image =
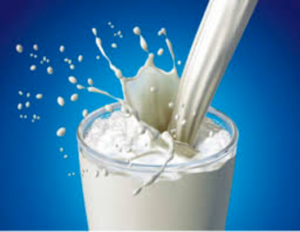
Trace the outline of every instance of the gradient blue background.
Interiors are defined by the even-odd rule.
[[[165,47],[163,40],[157,37],[157,32],[162,26],[166,27],[178,58],[185,62],[194,36],[207,3],[203,0],[175,1],[167,0],[139,1],[135,0],[89,1],[75,1],[67,0],[45,1],[37,0],[33,1],[12,0],[0,2],[0,97],[1,109],[0,120],[1,124],[0,177],[0,229],[26,230],[86,230],[87,226],[80,181],[75,132],[77,125],[82,118],[81,112],[85,107],[90,111],[111,101],[105,97],[86,93],[80,94],[79,104],[68,102],[63,109],[56,104],[57,95],[61,95],[67,98],[77,90],[66,81],[69,75],[75,75],[82,83],[89,77],[93,77],[96,85],[121,97],[121,88],[103,58],[98,61],[94,58],[98,54],[90,28],[97,27],[108,53],[115,63],[119,65],[127,76],[134,75],[146,58],[146,54],[139,49],[138,38],[132,34],[132,26],[139,25],[148,42],[151,51],[156,51],[161,46]],[[213,102],[213,106],[228,114],[238,125],[240,136],[235,173],[226,229],[233,230],[261,230],[300,229],[300,125],[300,78],[299,73],[300,33],[300,3],[296,0],[261,0],[223,78]],[[28,114],[39,113],[42,119],[34,124],[27,120],[20,120],[16,106],[19,101],[26,101],[16,94],[20,89],[26,92],[45,94],[43,101],[33,101]],[[50,58],[55,73],[51,76],[46,74],[45,67],[38,66],[36,72],[30,72],[28,67],[36,61],[28,56],[35,42],[39,45],[39,57],[45,55]],[[79,53],[84,55],[84,61],[72,72],[61,59],[68,57],[75,60]],[[123,40],[114,39],[112,31],[107,25],[108,20],[124,33]],[[162,67],[167,69],[171,68],[170,56],[166,53],[155,61]],[[63,125],[67,127],[67,133],[65,137],[58,139],[55,134],[58,127]],[[15,52],[15,46],[18,42],[24,45],[24,51],[21,55]],[[59,146],[64,146],[70,159],[64,160],[59,150]],[[64,56],[57,51],[62,43],[67,47]],[[110,48],[111,41],[117,41],[119,48],[115,50]],[[66,173],[75,171],[75,177],[68,177]],[[180,73],[183,66],[179,66]]]

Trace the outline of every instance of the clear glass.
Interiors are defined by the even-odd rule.
[[[99,118],[108,118],[112,114],[101,108],[89,114],[80,124],[77,133],[80,165],[82,172],[82,181],[87,217],[90,230],[124,229],[129,230],[186,230],[190,229],[201,230],[207,230],[212,229],[223,230],[225,225],[235,161],[238,132],[234,122],[224,114],[214,108],[210,108],[207,116],[218,125],[229,132],[231,136],[231,141],[223,150],[206,158],[190,161],[183,163],[166,165],[165,174],[187,173],[175,181],[161,181],[147,188],[139,196],[133,196],[132,191],[141,184],[136,176],[153,173],[160,169],[161,165],[151,165],[134,163],[130,166],[126,162],[109,157],[94,150],[84,142],[84,138],[94,121]],[[99,175],[104,170],[113,170],[113,174],[105,175]],[[120,103],[112,104],[114,110],[120,110]]]

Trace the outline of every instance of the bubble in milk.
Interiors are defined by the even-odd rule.
[[[78,57],[78,62],[82,62],[83,58],[82,54],[81,56],[80,54]]]
[[[73,84],[76,84],[77,83],[77,79],[73,76],[69,76],[69,82]]]
[[[50,65],[47,69],[48,74],[51,75],[53,74],[53,69]]]
[[[111,112],[113,111],[113,106],[111,105],[105,105],[105,107],[104,107],[106,111]]]
[[[33,48],[36,52],[38,50],[38,46],[39,45],[35,44],[34,43]]]
[[[75,94],[71,95],[70,100],[73,101],[77,101],[79,96],[78,95],[76,92]]]
[[[16,50],[18,53],[22,53],[23,51],[23,46],[21,44],[17,44],[16,46]]]
[[[63,137],[64,136],[66,132],[66,128],[64,127],[62,127],[58,129],[56,133],[57,136],[59,137]]]
[[[164,51],[161,47],[157,52],[157,55],[160,56],[164,53]]]
[[[59,50],[62,54],[65,50],[65,48],[62,44],[59,49]]]
[[[62,108],[65,104],[65,102],[63,97],[60,96],[57,98],[57,102]]]
[[[19,110],[22,110],[23,106],[22,103],[19,103],[17,106],[18,111]]]
[[[31,65],[30,68],[31,71],[35,71],[36,69],[36,65]]]
[[[25,104],[26,108],[29,108],[30,106],[30,102],[28,100]]]
[[[94,83],[92,79],[93,78],[88,78],[88,84],[92,86],[93,84],[94,86]]]
[[[85,118],[88,114],[88,110],[86,109],[84,109],[82,113],[82,116]]]
[[[36,97],[36,99],[42,99],[43,97],[43,95],[41,94],[37,94]]]
[[[150,92],[157,92],[158,89],[156,88],[158,87],[152,86],[150,88]]]
[[[182,63],[181,60],[178,60],[177,63],[179,65],[183,64]]]
[[[74,70],[75,69],[75,65],[71,64],[70,67],[71,70]]]
[[[23,96],[23,92],[22,91],[18,91],[18,94],[21,96]]]
[[[117,48],[118,47],[116,43],[112,43],[111,46],[113,48]]]

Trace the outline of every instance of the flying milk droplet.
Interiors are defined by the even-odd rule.
[[[76,84],[77,83],[77,79],[73,76],[70,76],[69,78],[69,82],[73,84]]]
[[[76,93],[77,94],[73,94],[70,99],[72,101],[77,101],[78,99],[78,94]]]
[[[47,69],[48,74],[51,75],[53,74],[53,69],[50,65]]]
[[[18,53],[22,53],[23,51],[23,46],[19,44],[16,45],[16,50]]]
[[[66,128],[62,127],[58,129],[56,133],[57,136],[60,137],[64,136],[66,132]]]
[[[65,103],[64,98],[63,98],[59,96],[57,99],[57,103],[62,107],[63,107]]]

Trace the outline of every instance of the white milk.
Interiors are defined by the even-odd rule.
[[[136,168],[134,164],[158,164],[163,165],[167,154],[158,154],[154,157],[146,156],[136,160],[133,165],[125,165],[113,168],[113,166],[102,160],[94,160],[91,152],[80,146],[80,163],[86,211],[90,230],[115,230],[119,229],[138,230],[166,229],[171,230],[207,230],[211,229],[223,230],[225,225],[235,159],[235,147],[224,158],[205,167],[191,168],[163,172],[153,185],[149,186],[136,196],[133,195],[134,190],[139,189],[143,182],[157,173],[159,169],[144,173],[148,169]],[[135,156],[134,152],[149,150],[145,144],[150,141],[149,135],[145,132],[137,136],[134,128],[138,126],[131,117],[123,118],[119,116],[122,112],[115,112],[108,120],[97,119],[85,134],[84,141],[93,150],[110,158],[122,161],[126,161]],[[232,139],[229,133],[207,120],[201,131],[202,140],[197,147],[200,152],[192,158],[188,158],[176,153],[174,159],[168,164],[172,165],[198,161],[211,156],[224,149]]]

